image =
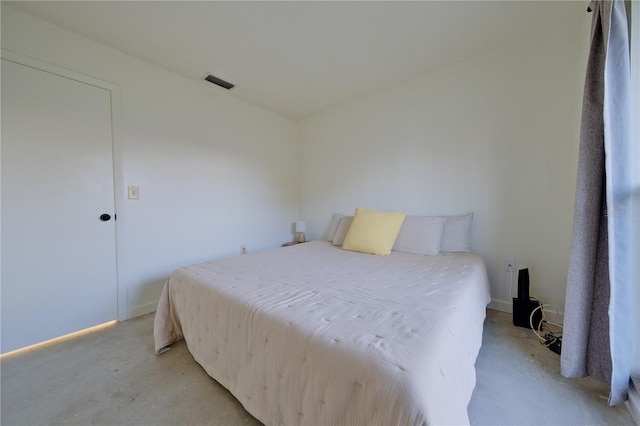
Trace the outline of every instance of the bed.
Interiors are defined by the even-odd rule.
[[[481,345],[483,323],[489,298],[487,275],[482,259],[472,253],[447,253],[431,256],[395,251],[389,256],[379,256],[343,250],[327,241],[311,242],[183,267],[175,271],[165,284],[155,318],[155,351],[162,354],[172,343],[184,338],[191,354],[207,373],[231,392],[253,416],[265,424],[358,425],[468,424],[467,406],[475,385],[475,361]]]

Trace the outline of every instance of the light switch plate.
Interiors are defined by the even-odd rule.
[[[139,200],[139,187],[137,186],[128,186],[128,198],[131,200]]]

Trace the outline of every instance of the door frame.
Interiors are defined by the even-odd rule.
[[[123,148],[121,110],[121,93],[118,85],[89,76],[13,52],[0,48],[0,58],[8,61],[90,85],[110,91],[113,175],[114,206],[115,228],[115,255],[117,306],[117,320],[121,321],[129,318],[127,292],[125,288],[121,288],[122,279],[119,266],[120,260],[118,255],[121,251],[120,227],[117,217],[117,213],[124,204],[125,198],[123,164],[122,158]]]

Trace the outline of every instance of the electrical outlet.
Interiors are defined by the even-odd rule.
[[[504,261],[504,269],[505,271],[514,272],[517,270],[516,267],[516,263],[514,258],[505,258]]]
[[[128,199],[133,200],[139,200],[139,186],[128,186]]]
[[[247,254],[247,249],[246,245],[241,245],[240,248],[240,254],[243,255]]]

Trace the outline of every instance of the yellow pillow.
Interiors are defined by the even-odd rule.
[[[342,248],[346,250],[372,254],[389,255],[400,230],[406,214],[398,212],[385,212],[358,208],[352,223],[343,242]]]

